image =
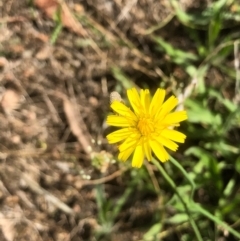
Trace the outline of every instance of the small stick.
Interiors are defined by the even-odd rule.
[[[236,73],[236,77],[235,90],[235,101],[236,103],[240,102],[240,70],[239,53],[239,41],[235,41],[234,44],[234,65]]]
[[[24,173],[22,173],[22,177],[27,184],[30,189],[34,192],[40,195],[43,195],[46,199],[47,200],[53,204],[58,208],[64,212],[68,214],[72,214],[74,213],[73,209],[72,209],[56,197],[54,196],[50,193],[41,187],[40,187],[38,183],[33,180],[30,176]]]

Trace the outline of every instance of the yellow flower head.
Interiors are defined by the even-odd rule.
[[[187,119],[186,111],[181,111],[170,113],[176,106],[178,102],[176,97],[172,96],[164,102],[165,94],[165,90],[161,89],[157,89],[157,90],[151,101],[150,93],[148,89],[141,89],[140,96],[135,88],[127,90],[127,95],[130,103],[133,109],[133,111],[120,101],[116,100],[111,103],[111,107],[115,112],[117,114],[107,116],[107,124],[112,126],[121,127],[122,129],[116,131],[106,136],[110,144],[121,142],[119,146],[119,154],[118,156],[119,160],[126,161],[133,152],[132,166],[135,167],[141,168],[145,155],[149,162],[152,158],[152,150],[160,161],[164,162],[168,160],[169,156],[165,148],[166,147],[173,151],[177,151],[178,145],[174,142],[184,143],[186,136],[172,128],[179,126],[179,122]]]

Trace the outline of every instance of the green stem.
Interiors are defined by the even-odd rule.
[[[170,162],[174,164],[182,173],[184,176],[189,182],[192,188],[190,197],[190,201],[194,199],[193,198],[196,186],[194,182],[189,176],[188,174],[179,162],[177,162],[174,158],[170,156]]]
[[[194,219],[192,219],[191,215],[187,206],[177,189],[177,187],[174,182],[159,163],[159,162],[154,159],[152,161],[161,173],[162,175],[172,188],[178,197],[182,204],[189,218],[189,221],[193,229],[198,241],[203,241],[203,239],[195,222]]]
[[[191,184],[192,188],[190,203],[190,209],[194,211],[195,212],[201,213],[204,216],[208,218],[225,229],[230,233],[237,237],[238,238],[240,238],[240,233],[235,230],[221,220],[215,216],[213,215],[205,209],[203,208],[198,204],[193,201],[193,195],[195,190],[195,186],[196,186],[194,182],[189,176],[188,174],[178,161],[177,163],[177,161],[174,158],[170,157],[170,161],[178,168],[189,182]]]
[[[228,232],[232,234],[238,238],[240,238],[240,233],[235,230],[221,220],[210,213],[205,209],[200,206],[199,204],[193,203],[192,208],[194,210],[200,213],[208,218],[214,222],[219,225],[223,228],[227,230]]]

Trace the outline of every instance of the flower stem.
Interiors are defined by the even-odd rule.
[[[182,173],[184,176],[189,182],[192,188],[191,190],[190,201],[194,200],[193,199],[194,194],[196,186],[193,180],[190,178],[188,174],[179,162],[177,162],[174,158],[170,156],[170,162],[174,164]]]
[[[226,230],[230,233],[237,237],[238,238],[240,238],[240,233],[235,230],[232,228],[227,224],[215,216],[213,215],[205,209],[200,206],[199,204],[193,203],[192,209],[193,209],[198,212],[202,214],[204,216],[208,218]]]
[[[199,213],[211,220],[220,226],[225,229],[230,233],[237,237],[238,238],[240,238],[240,233],[235,230],[223,221],[209,212],[198,204],[193,201],[193,196],[195,189],[196,186],[194,182],[189,176],[188,174],[179,162],[177,162],[174,158],[170,157],[170,161],[178,168],[189,182],[192,187],[190,202],[189,201],[190,207],[187,208],[189,208],[195,212]]]
[[[167,173],[164,169],[159,163],[159,162],[154,159],[152,161],[158,169],[162,175],[172,188],[178,197],[182,204],[189,218],[189,221],[197,238],[198,241],[203,241],[203,239],[196,224],[194,220],[191,216],[191,212],[190,214],[188,207],[181,196],[177,189],[177,187],[172,179]]]

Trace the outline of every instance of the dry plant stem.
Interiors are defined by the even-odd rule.
[[[85,224],[87,224],[91,226],[94,230],[101,230],[101,226],[98,224],[96,219],[94,218],[88,217],[90,218],[87,218],[80,220],[78,224],[74,227],[70,234],[70,236],[68,240],[65,241],[69,241],[73,240],[74,236],[76,236],[79,231],[83,230]]]
[[[7,17],[1,18],[0,19],[0,23],[8,23],[17,22],[21,22],[26,21],[26,18],[22,16],[11,16],[13,17],[8,16]]]
[[[219,53],[223,48],[236,44],[240,44],[240,40],[234,40],[236,41],[231,40],[229,41],[228,41],[224,43],[219,44],[210,54],[206,57],[200,65],[199,67],[201,67],[207,64],[209,60]]]
[[[64,212],[68,214],[73,214],[74,212],[72,209],[60,200],[44,189],[38,185],[38,183],[33,180],[30,176],[24,173],[22,173],[22,177],[32,191],[40,195],[43,195],[46,199],[47,200],[53,204],[58,208]]]
[[[169,236],[173,233],[177,231],[180,232],[183,230],[188,228],[189,226],[188,222],[186,222],[184,223],[173,227],[169,227],[168,229],[161,232],[157,234],[157,236],[156,238],[155,236],[147,239],[149,241],[155,241],[156,239],[157,238],[160,240]],[[138,241],[146,241],[142,239],[140,240]]]
[[[236,73],[236,77],[235,92],[235,102],[238,103],[240,102],[240,66],[239,57],[240,59],[239,52],[239,43],[240,42],[236,41],[234,43],[234,65]]]
[[[233,228],[234,228],[238,226],[240,226],[240,219],[239,219],[230,226]]]
[[[0,151],[0,158],[3,159],[4,159],[10,156],[13,157],[28,157],[43,156],[47,157],[53,153],[45,148],[39,148],[32,149],[34,148],[27,148],[29,149],[17,150],[12,150]],[[79,152],[78,153],[72,152],[64,152],[65,155],[70,157],[71,156],[74,154],[75,156],[83,158],[87,158],[90,156]],[[62,150],[63,148],[61,144],[56,144],[53,146],[58,148],[56,149]]]
[[[88,22],[93,26],[100,32],[111,42],[115,43],[117,42],[117,38],[109,31],[96,21],[86,12],[83,13],[84,17],[86,17]]]
[[[62,98],[64,111],[68,121],[70,128],[72,132],[76,137],[79,143],[81,144],[84,151],[91,159],[91,153],[93,150],[91,144],[91,139],[89,133],[83,133],[83,130],[87,131],[87,128],[83,120],[74,107],[74,104],[69,100],[67,96],[60,92],[56,91],[49,91],[48,94],[60,98],[61,100]]]
[[[73,16],[70,10],[64,0],[57,0],[58,3],[61,7],[63,12],[65,13],[66,17],[68,17],[68,21],[70,21],[70,24],[73,30],[81,36],[88,36],[87,32],[83,27],[80,22],[76,21]]]
[[[38,156],[43,154],[46,153],[46,149],[42,148],[37,149],[29,148],[30,149],[16,150],[7,150],[2,152],[1,150],[0,152],[0,156],[1,158],[5,158],[9,156],[16,156],[20,157],[29,156]]]
[[[190,213],[188,208],[185,202],[181,196],[177,189],[177,187],[171,178],[166,172],[163,167],[159,164],[159,162],[154,159],[152,161],[158,169],[162,175],[172,188],[178,197],[182,204],[185,210],[185,211],[189,218],[189,221],[192,227],[198,241],[203,241],[203,239],[197,226],[194,220],[191,216],[191,213]]]
[[[22,191],[18,190],[16,193],[17,195],[24,203],[28,208],[33,209],[37,207],[27,198],[27,197],[26,193]]]
[[[115,19],[114,26],[116,27],[129,13],[132,8],[137,4],[137,0],[130,0],[132,1],[127,1],[125,5],[124,7],[123,5],[123,7],[120,14],[118,15],[116,21]]]
[[[134,62],[129,62],[129,65],[131,65],[133,69],[137,70],[151,77],[158,77],[159,75],[153,71],[148,69],[149,68],[145,68],[145,67]]]
[[[237,41],[229,41],[221,44],[216,47],[203,61],[200,65],[199,68],[200,68],[205,65],[207,65],[209,60],[213,57],[220,51],[225,47],[227,47],[233,45],[234,45],[234,55],[235,59],[234,64],[236,72],[236,79],[235,92],[235,96],[236,102],[239,102],[240,100],[240,82],[239,57],[238,47],[236,46],[239,46],[240,42],[239,40],[235,40]],[[197,78],[193,78],[189,85],[185,88],[184,92],[179,95],[178,97],[180,105],[178,106],[177,110],[179,110],[183,109],[183,103],[192,93],[194,89],[198,82]],[[238,51],[238,55],[237,53]]]
[[[177,106],[176,110],[182,110],[184,109],[184,105],[183,105],[185,100],[191,95],[194,89],[197,84],[198,81],[197,78],[193,78],[188,86],[184,89],[183,93],[181,93],[177,96],[179,103],[178,108]]]
[[[124,41],[127,46],[131,49],[132,54],[139,58],[145,62],[147,63],[151,63],[151,58],[146,55],[137,49],[131,41],[126,37],[124,33],[122,33],[112,22],[111,24],[111,20],[107,19],[108,24],[109,24],[118,37],[117,37],[103,27],[98,23],[90,16],[85,12],[84,15],[87,19],[89,23],[93,26],[100,32],[104,34],[106,38],[110,41],[113,46],[116,47],[118,46],[117,42],[119,41],[119,38]],[[132,68],[152,77],[157,77],[159,76],[158,72],[154,73],[154,71],[150,71],[146,68],[143,66],[133,62],[129,62],[131,63],[126,63],[132,66]],[[118,64],[114,64],[111,59],[107,60],[112,67],[117,66],[118,66]],[[165,77],[162,71],[160,77]],[[107,55],[103,57],[107,59]]]
[[[39,235],[39,232],[38,231],[35,226],[35,223],[28,220],[24,214],[24,212],[19,204],[16,204],[16,209],[15,207],[12,211],[13,216],[10,218],[6,216],[5,216],[5,212],[4,211],[0,211],[0,226],[4,236],[8,241],[17,240],[15,239],[14,238],[16,233],[15,226],[17,224],[21,222],[26,222],[32,227],[33,227],[37,234]],[[12,195],[4,185],[4,184],[1,180],[0,182],[0,190],[6,194],[11,197]],[[34,207],[34,205],[28,200],[25,199],[23,201],[22,196],[20,193],[22,191],[17,191],[17,196],[21,198],[24,203],[25,201],[29,202],[31,207]],[[8,212],[6,212],[6,215],[7,215]],[[40,240],[42,240],[40,236]]]
[[[122,175],[123,172],[127,170],[128,169],[122,169],[120,170],[119,170],[115,172],[110,175],[99,179],[93,180],[87,180],[83,181],[82,186],[95,185],[97,185],[105,183],[121,175]]]
[[[107,81],[106,77],[102,77],[104,78],[101,78],[101,82],[102,92],[104,97],[108,97],[109,95],[108,90]]]
[[[160,239],[167,237],[171,234],[176,231],[180,231],[179,232],[183,230],[183,229],[187,229],[189,224],[187,223],[189,222],[185,222],[185,223],[179,225],[175,227],[170,228],[166,230],[165,230],[158,234],[158,238],[162,238]]]
[[[73,22],[71,23],[73,26],[78,29],[79,28],[78,24],[79,25],[81,26],[81,33],[84,37],[88,36],[87,37],[91,38],[92,42],[91,41],[91,46],[95,51],[97,54],[103,58],[105,58],[105,53],[101,50],[97,44],[88,34],[86,30],[82,27],[79,22],[75,21],[71,21]],[[64,11],[70,16],[72,16],[72,13],[71,12],[67,6],[64,0],[57,0],[61,7],[62,7],[63,11]],[[78,25],[76,26],[73,25]]]
[[[151,166],[147,161],[146,166],[146,167],[148,171],[153,184],[156,192],[159,193],[161,192],[161,190],[158,182],[152,168],[152,164]]]
[[[64,106],[64,111],[68,120],[69,125],[72,132],[77,138],[79,142],[82,146],[85,152],[85,153],[89,154],[92,150],[90,143],[85,136],[80,126],[84,126],[83,120],[81,119],[79,118],[81,117],[76,118],[76,111],[73,106],[71,102],[67,99],[65,99],[63,104]]]
[[[145,62],[149,64],[152,63],[152,59],[148,56],[146,55],[136,48],[134,44],[126,37],[124,33],[123,33],[117,28],[113,28],[111,22],[109,21],[111,23],[109,23],[113,31],[126,43],[131,50],[133,54],[137,57],[141,59]]]
[[[57,111],[54,106],[50,99],[49,98],[46,94],[43,94],[43,98],[47,106],[50,111],[50,113],[54,122],[57,123],[61,122],[60,121],[60,118]]]
[[[12,195],[10,193],[1,180],[0,181],[0,188],[1,192],[5,193],[3,194]]]
[[[164,27],[172,20],[175,15],[174,11],[173,13],[172,11],[164,20],[156,25],[153,26],[143,32],[143,35],[149,35],[158,30]]]
[[[123,33],[112,23],[110,19],[106,18],[106,20],[109,25],[114,33],[115,33],[120,37],[122,41],[124,41],[127,46],[131,49],[133,54],[141,59],[145,62],[147,63],[151,63],[152,61],[150,57],[146,55],[145,55],[135,47],[133,43],[126,37],[124,33]],[[93,25],[101,32],[104,31],[103,33],[111,40],[115,43],[113,44],[116,45],[116,43],[119,39],[112,34],[112,33],[108,31],[100,25],[98,24]],[[95,20],[94,20],[89,16],[85,13],[84,12],[84,16],[87,17],[88,20],[90,20],[90,23],[95,23]]]

